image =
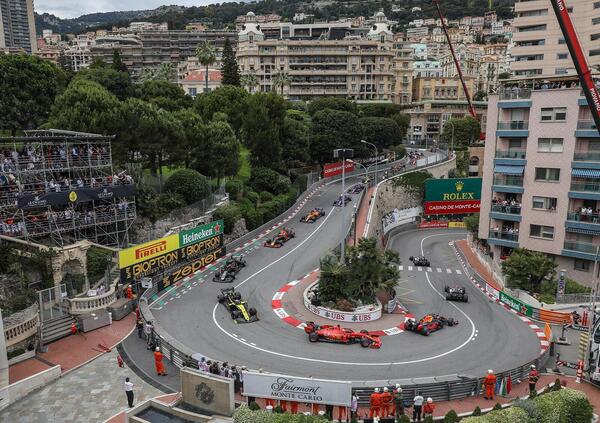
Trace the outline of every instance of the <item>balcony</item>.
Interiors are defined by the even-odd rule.
[[[583,214],[579,211],[570,211],[567,216],[567,220],[565,223],[565,227],[569,232],[584,233],[596,233],[600,234],[600,213]]]
[[[593,120],[579,120],[577,123],[577,128],[575,132],[575,137],[592,138],[596,138],[600,137],[600,133],[599,133]]]
[[[600,200],[600,180],[572,180],[569,194],[569,198],[582,199],[587,199]]]
[[[592,151],[582,152],[576,151],[574,154],[574,161],[591,162],[600,162],[600,152],[596,152]]]
[[[581,242],[577,241],[565,240],[564,245],[562,252],[562,255],[577,258],[589,260],[595,260],[598,249],[600,242],[593,243],[589,243]]]
[[[518,241],[519,233],[500,232],[490,229],[489,234],[488,240],[487,240],[489,244],[494,245],[498,245],[513,248],[518,248],[519,246]]]
[[[508,150],[497,150],[495,153],[495,157],[499,159],[525,159],[526,157],[526,150],[516,149],[510,149]]]
[[[528,122],[522,121],[511,121],[507,122],[498,122],[497,129],[496,133],[498,137],[526,137],[529,135],[528,126]]]
[[[501,90],[500,89],[499,98],[501,100],[509,100],[530,99],[532,90],[529,89],[517,87],[507,87]]]
[[[496,192],[511,193],[524,193],[523,182],[523,176],[512,176],[508,175],[504,176],[499,175],[494,177],[492,189]]]
[[[490,213],[490,217],[494,219],[501,220],[517,222],[521,222],[521,206],[512,206],[508,205],[506,206],[497,204],[493,204]]]

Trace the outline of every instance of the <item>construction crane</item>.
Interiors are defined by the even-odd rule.
[[[595,122],[596,128],[600,129],[600,96],[592,77],[591,72],[581,45],[569,14],[567,5],[564,0],[550,0],[574,64],[579,77],[580,83]]]
[[[442,27],[458,73],[462,86],[468,105],[469,113],[473,118],[477,119],[477,115],[474,107],[472,103],[471,97],[465,82],[460,64],[460,63],[457,57],[450,38],[443,14],[439,5],[438,0],[433,0],[434,5],[435,4],[439,17],[441,21]]]

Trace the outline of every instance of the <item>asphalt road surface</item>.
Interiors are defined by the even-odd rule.
[[[431,312],[458,319],[459,326],[445,328],[427,337],[407,332],[383,338],[381,349],[363,349],[358,344],[344,345],[324,343],[310,344],[304,332],[285,323],[272,312],[271,301],[275,292],[287,282],[298,279],[319,266],[319,257],[339,244],[351,221],[354,200],[344,208],[331,206],[341,192],[341,184],[337,181],[319,191],[287,225],[296,231],[296,236],[279,249],[264,248],[262,239],[245,249],[247,265],[238,275],[234,284],[214,283],[210,272],[194,277],[195,286],[165,294],[151,305],[156,320],[172,336],[192,349],[210,358],[265,371],[301,376],[358,381],[390,380],[447,375],[483,376],[489,368],[499,371],[515,367],[537,357],[541,346],[533,332],[513,314],[492,302],[472,285],[464,274],[449,242],[466,236],[463,232],[444,230],[414,230],[401,233],[390,240],[389,248],[399,252],[403,268],[398,293],[404,306],[417,317]],[[218,289],[234,285],[250,306],[257,308],[260,321],[247,324],[235,324],[223,306],[217,304]],[[445,284],[466,286],[470,303],[452,303],[445,300],[443,289]],[[409,269],[409,256],[424,253],[431,260],[432,272]],[[326,215],[313,224],[300,223],[298,219],[315,207],[325,208]]]

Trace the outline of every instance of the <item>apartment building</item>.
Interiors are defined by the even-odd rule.
[[[31,54],[37,51],[37,42],[33,0],[0,0],[0,49],[22,49],[27,53]]]
[[[242,74],[255,74],[259,92],[275,91],[273,75],[279,72],[287,74],[290,79],[289,84],[283,87],[283,96],[293,100],[305,100],[320,96],[336,96],[354,99],[358,101],[392,101],[395,93],[395,76],[394,63],[395,57],[393,36],[385,16],[381,11],[376,14],[374,23],[365,36],[347,36],[330,39],[331,32],[325,33],[317,39],[267,39],[253,13],[249,12],[246,17],[244,25],[238,35],[237,53],[238,65]],[[281,87],[276,88],[281,93]]]
[[[559,270],[565,269],[568,276],[582,283],[590,285],[597,248],[600,244],[600,135],[594,124],[587,102],[583,96],[576,77],[561,76],[508,82],[495,94],[489,96],[479,237],[487,241],[494,261],[498,264],[518,247],[542,252],[554,258]],[[579,3],[573,2],[576,9]]]
[[[457,76],[451,77],[436,76],[434,77],[418,77],[413,80],[413,90],[412,95],[413,101],[417,102],[429,100],[466,100],[466,96],[460,80]],[[471,77],[464,77],[465,83],[470,93],[475,89],[475,78]]]
[[[515,3],[515,12],[516,16],[513,23],[513,42],[511,70],[515,76],[532,76],[539,75],[548,76],[570,74],[576,74],[568,49],[549,0],[521,0]],[[596,0],[568,0],[570,15],[589,63],[593,66],[600,66],[600,2]]]
[[[395,55],[393,61],[393,68],[395,76],[395,80],[393,96],[393,102],[397,104],[407,104],[412,102],[412,92],[413,70],[414,55],[413,50],[407,42],[400,36],[396,36],[393,49]]]

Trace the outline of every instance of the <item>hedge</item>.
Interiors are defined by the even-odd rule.
[[[165,184],[165,191],[180,194],[184,199],[188,205],[206,198],[210,193],[210,185],[207,178],[195,170],[191,169],[179,169],[170,175]]]
[[[302,414],[274,413],[268,412],[263,410],[253,411],[248,407],[243,405],[234,412],[233,419],[234,423],[316,423],[327,422],[327,419],[317,416],[306,416]]]
[[[231,234],[236,222],[242,218],[242,213],[237,205],[233,204],[227,204],[229,205],[222,206],[216,209],[213,215],[213,220],[223,219],[225,224],[224,232],[227,234]]]
[[[509,408],[490,412],[482,416],[471,417],[461,420],[461,423],[529,423],[530,421],[528,413],[523,409],[516,407],[511,407]]]

